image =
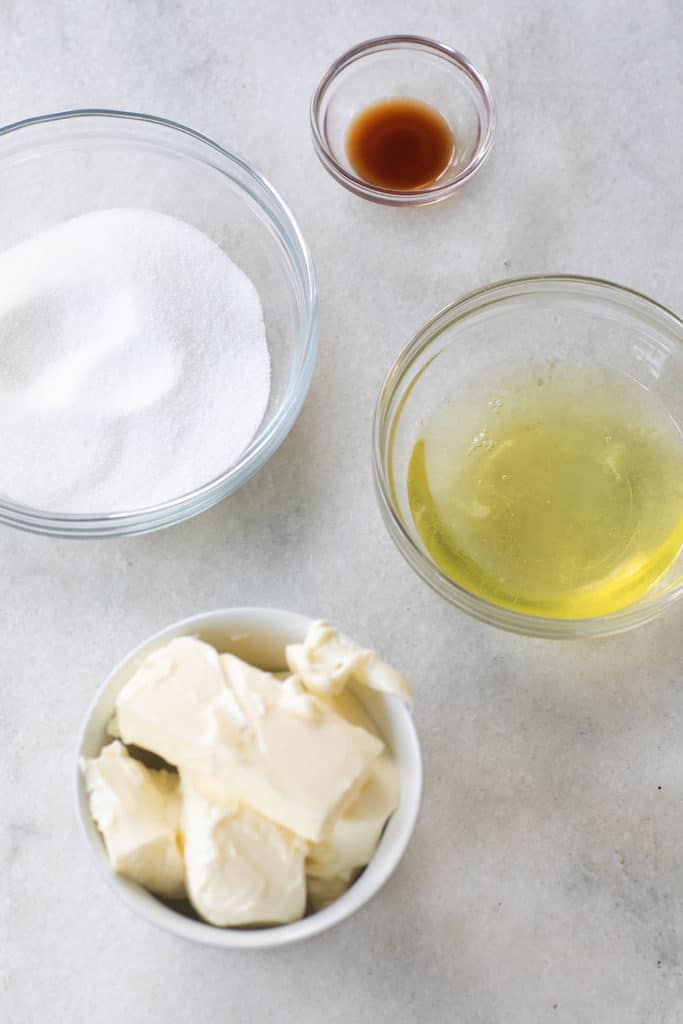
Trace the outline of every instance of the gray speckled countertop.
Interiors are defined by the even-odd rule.
[[[388,539],[376,508],[370,477],[369,430],[376,393],[390,362],[415,328],[444,303],[487,281],[534,271],[580,272],[615,279],[680,310],[683,10],[678,2],[487,0],[466,6],[424,0],[258,3],[127,0],[0,0],[0,119],[5,122],[62,108],[94,105],[143,110],[186,122],[254,160],[290,202],[314,253],[321,291],[321,344],[312,392],[290,437],[271,463],[240,492],[204,516],[161,534],[131,540],[79,543],[50,540],[1,529],[2,623],[0,794],[0,1018],[8,1024],[182,1022],[377,1024],[388,1022],[511,1024],[673,1024],[683,1019],[683,636],[680,613],[613,641],[552,645],[495,632],[451,610],[414,577]],[[118,657],[151,632],[181,616],[215,605],[276,604],[326,616],[384,652],[413,679],[426,769],[425,803],[414,840],[399,870],[375,901],[347,923],[312,943],[280,952],[234,955],[184,944],[135,919],[100,883],[74,820],[72,775],[76,734],[93,691]],[[445,205],[413,212],[372,207],[337,187],[318,164],[310,143],[306,108],[318,75],[344,48],[368,36],[414,30],[462,48],[489,77],[499,106],[499,134],[491,161],[465,191]]]

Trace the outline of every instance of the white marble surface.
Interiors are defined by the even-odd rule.
[[[317,374],[301,418],[280,453],[241,492],[201,518],[162,534],[124,541],[72,543],[1,531],[2,609],[0,852],[0,1018],[9,1024],[173,1021],[377,1024],[387,1022],[674,1024],[683,1018],[683,640],[681,614],[607,642],[553,645],[513,637],[476,624],[447,607],[413,576],[384,534],[370,484],[369,429],[376,392],[389,363],[413,330],[445,302],[489,280],[531,272],[572,271],[613,278],[681,309],[682,9],[677,0],[447,3],[425,0],[255,2],[130,0],[0,0],[0,121],[86,104],[137,109],[185,121],[252,158],[290,201],[313,250],[320,278],[322,327]],[[312,944],[276,953],[233,955],[185,945],[133,918],[100,883],[74,821],[72,783],[75,736],[91,694],[114,661],[149,632],[198,609],[239,603],[271,603],[329,617],[390,655],[414,680],[427,777],[423,812],[406,860],[381,895],[354,919]],[[433,35],[462,49],[487,73],[499,104],[499,135],[490,163],[464,193],[448,203],[419,213],[369,206],[338,188],[318,165],[309,140],[307,104],[318,75],[341,50],[365,37],[397,30]]]

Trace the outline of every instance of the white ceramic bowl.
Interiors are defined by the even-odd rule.
[[[368,710],[398,762],[400,785],[400,805],[388,822],[373,859],[350,889],[331,905],[299,921],[286,925],[247,929],[219,928],[181,914],[135,883],[115,874],[109,866],[102,838],[91,817],[80,768],[80,758],[97,756],[108,738],[105,731],[120,690],[149,651],[176,636],[194,634],[223,651],[228,651],[267,670],[285,669],[284,645],[302,640],[312,619],[295,613],[270,608],[235,608],[213,611],[184,619],[155,634],[125,657],[98,691],[87,713],[78,746],[76,771],[77,811],[87,843],[94,853],[101,875],[128,906],[146,920],[183,938],[215,947],[250,949],[284,946],[316,935],[349,917],[379,891],[398,865],[414,829],[421,799],[422,771],[420,748],[411,713],[403,703],[360,687],[354,692]]]

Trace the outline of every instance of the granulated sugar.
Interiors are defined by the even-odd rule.
[[[13,500],[50,511],[86,513],[133,510],[176,498],[215,478],[235,462],[256,433],[267,406],[270,386],[270,362],[259,295],[251,281],[212,240],[190,225],[148,210],[112,209],[79,216],[0,254],[0,492]]]

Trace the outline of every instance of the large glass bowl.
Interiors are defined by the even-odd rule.
[[[482,621],[522,634],[550,638],[587,637],[617,633],[654,619],[683,596],[683,553],[643,597],[623,609],[600,617],[573,619],[544,617],[508,610],[470,592],[445,575],[429,556],[411,517],[407,492],[407,472],[411,452],[423,422],[446,397],[456,402],[463,389],[494,376],[501,362],[521,366],[540,357],[606,369],[630,378],[646,389],[683,432],[683,321],[668,310],[634,291],[604,281],[570,276],[541,276],[497,283],[470,294],[441,311],[420,330],[397,358],[381,389],[374,422],[374,474],[381,512],[393,540],[414,570],[447,601]]]
[[[239,488],[262,466],[283,441],[297,417],[309,387],[315,360],[318,326],[318,301],[314,271],[308,248],[289,209],[268,182],[244,160],[191,129],[163,119],[132,113],[102,110],[79,110],[30,119],[0,129],[0,252],[68,218],[95,210],[113,207],[139,207],[164,213],[194,225],[222,247],[255,283],[262,302],[271,362],[271,392],[265,415],[254,438],[235,463],[195,490],[153,507],[86,515],[53,513],[15,503],[10,495],[0,495],[0,522],[39,533],[68,536],[101,536],[143,533],[168,526],[200,513]]]

